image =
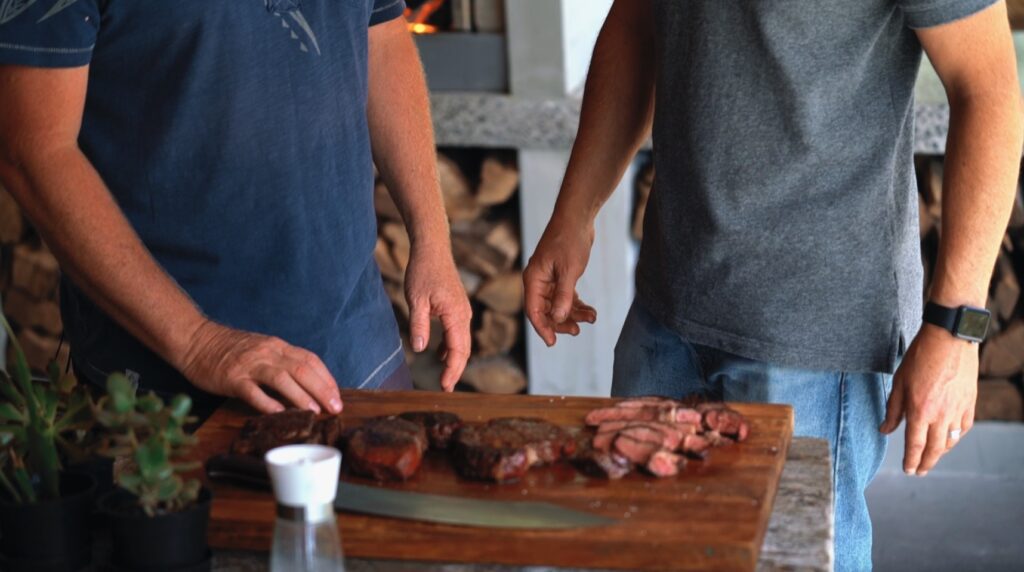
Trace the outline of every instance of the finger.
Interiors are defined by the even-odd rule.
[[[932,424],[929,428],[927,437],[928,441],[917,470],[917,476],[924,476],[933,468],[938,461],[947,450],[949,429],[953,428],[949,422],[938,422]]]
[[[254,382],[248,382],[239,389],[236,396],[261,413],[268,414],[284,411],[285,407],[280,403],[269,396]]]
[[[333,413],[339,413],[341,409],[341,403],[337,386],[329,387],[313,367],[302,361],[293,360],[289,364],[289,372],[291,376],[305,392],[312,396],[323,409]]]
[[[569,320],[568,321],[555,325],[555,329],[556,333],[563,334],[567,334],[575,337],[580,334],[581,330],[578,324],[575,321]]]
[[[961,422],[961,438],[967,434],[971,429],[973,427],[975,415],[975,407],[973,406],[968,409],[962,417]]]
[[[928,439],[928,425],[920,421],[914,416],[908,416],[905,434],[904,472],[910,476],[916,473],[921,461]]]
[[[321,408],[314,398],[300,386],[288,371],[280,367],[268,366],[257,372],[256,380],[262,384],[271,387],[289,402],[300,409],[308,409],[320,414]]]
[[[545,292],[547,289],[545,280],[537,276],[529,267],[524,274],[525,294],[525,308],[527,317],[537,334],[545,341],[546,345],[551,346],[555,344],[555,333],[550,323],[547,313]]]
[[[576,298],[575,285],[575,280],[569,279],[563,272],[557,283],[552,302],[552,308],[551,317],[556,324],[561,323],[567,320],[572,309],[573,303]]]
[[[596,322],[597,314],[596,309],[577,300],[570,318],[576,321],[582,321],[590,323]]]
[[[313,352],[294,346],[289,346],[290,350],[286,352],[287,356],[297,361],[304,363],[312,369],[324,386],[340,402],[340,396],[339,385],[334,377],[320,358]]]
[[[441,384],[444,390],[449,392],[453,391],[455,386],[461,378],[471,353],[471,345],[470,324],[468,319],[464,319],[448,314],[442,314],[441,319],[445,334],[445,351],[444,360],[445,366],[441,379]]]
[[[883,434],[891,434],[899,425],[904,415],[904,395],[902,378],[898,376],[893,380],[893,388],[888,401],[886,415],[885,419],[879,429]]]
[[[430,303],[416,298],[416,300],[409,300],[410,308],[410,337],[413,351],[418,353],[424,351],[427,347],[430,335]]]

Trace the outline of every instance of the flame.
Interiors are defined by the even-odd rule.
[[[414,10],[407,7],[405,11],[405,17],[408,22],[408,29],[415,34],[429,34],[436,33],[438,30],[436,26],[427,23],[430,17],[438,10],[442,7],[446,0],[429,0]]]

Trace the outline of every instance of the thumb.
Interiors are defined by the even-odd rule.
[[[888,402],[885,419],[879,428],[879,431],[885,434],[890,434],[897,428],[904,415],[904,394],[902,380],[900,377],[895,377],[893,384],[893,389]]]
[[[556,324],[564,323],[568,318],[572,308],[575,298],[575,279],[568,276],[564,273],[560,273],[553,297],[551,316]]]
[[[413,351],[418,353],[425,350],[429,341],[430,333],[430,304],[420,299],[410,300],[410,335]]]

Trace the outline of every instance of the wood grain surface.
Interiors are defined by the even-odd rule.
[[[534,469],[521,482],[501,485],[469,481],[458,477],[443,454],[431,452],[416,476],[406,483],[385,485],[405,490],[500,500],[529,500],[546,501],[615,518],[617,523],[606,527],[556,531],[502,530],[443,525],[353,514],[338,514],[346,557],[445,562],[468,562],[638,570],[754,570],[793,430],[792,409],[785,405],[733,404],[751,423],[751,436],[746,442],[713,450],[705,461],[692,461],[677,478],[658,479],[635,473],[617,482],[586,478],[566,464]],[[422,392],[343,392],[345,425],[353,427],[368,417],[418,410],[444,410],[458,414],[469,423],[507,416],[540,417],[565,427],[580,427],[587,411],[615,403],[614,399],[529,396],[500,396],[466,393],[446,394]],[[269,550],[275,511],[271,493],[214,482],[209,484],[214,493],[209,536],[211,547],[227,549]],[[216,412],[197,432],[201,443],[194,453],[199,461],[226,451],[242,425],[253,412],[233,401]],[[343,479],[370,485],[366,480],[343,474]]]

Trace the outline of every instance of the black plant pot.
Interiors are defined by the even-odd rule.
[[[0,500],[0,569],[11,572],[77,572],[91,564],[92,553],[91,519],[94,506],[95,481],[90,475],[64,472],[60,482],[62,498],[28,505],[11,504],[6,500]]]
[[[121,489],[114,490],[98,500],[100,509],[107,519],[110,528],[112,549],[111,563],[114,570],[154,572],[205,572],[211,569],[211,555],[207,542],[207,534],[211,497],[210,490],[203,488],[195,504],[182,511],[149,517],[137,505],[135,496]]]

